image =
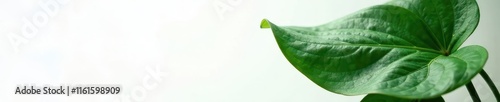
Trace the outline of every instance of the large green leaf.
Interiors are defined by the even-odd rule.
[[[323,88],[332,92],[347,95],[357,95],[371,93],[376,93],[404,98],[423,98],[436,97],[451,91],[467,83],[481,70],[487,59],[487,51],[483,47],[474,45],[465,47],[457,50],[460,46],[474,30],[479,21],[479,10],[475,0],[394,0],[384,4],[371,7],[364,9],[342,18],[320,26],[312,27],[278,26],[264,19],[261,24],[261,28],[271,28],[282,52],[292,65],[312,81]]]
[[[441,96],[433,98],[427,99],[409,99],[394,97],[385,95],[375,94],[368,94],[368,95],[364,97],[361,101],[362,102],[445,102],[445,101]]]

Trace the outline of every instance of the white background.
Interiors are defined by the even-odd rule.
[[[289,25],[312,26],[330,21],[369,6],[382,3],[387,0],[247,0],[69,0],[65,3],[54,0],[1,0],[0,8],[0,101],[5,102],[27,101],[32,102],[125,102],[129,101],[170,102],[353,102],[360,101],[363,96],[345,96],[331,93],[317,86],[294,68],[281,53],[269,29],[259,29],[260,21],[266,18],[280,25]],[[490,54],[485,69],[499,86],[500,75],[494,73],[499,72],[500,48],[498,44],[500,22],[498,13],[500,0],[478,0],[481,11],[481,21],[476,31],[464,45],[481,45],[487,48]],[[60,95],[14,95],[16,86],[26,84],[49,85],[72,84],[121,84],[123,89],[121,95],[74,95],[70,96]],[[471,102],[467,89],[463,87],[443,96],[449,102]],[[473,81],[484,102],[494,102],[494,98],[482,78],[478,76]],[[25,25],[24,18],[28,21],[34,22],[33,17],[42,23],[36,26],[37,32],[27,36],[21,35]],[[51,3],[56,3],[60,7],[51,15],[41,7],[39,3]],[[17,48],[8,38],[21,36],[24,40]],[[161,79],[153,80],[146,79],[157,74],[150,74],[151,69],[154,73],[161,72]],[[213,6],[226,7],[227,11],[218,12]],[[143,82],[156,85],[156,87],[144,87]]]

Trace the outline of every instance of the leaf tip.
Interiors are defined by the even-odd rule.
[[[261,22],[260,28],[271,28],[271,26],[268,20],[267,19],[263,19]]]

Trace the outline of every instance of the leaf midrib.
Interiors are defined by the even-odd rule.
[[[343,44],[326,44],[322,43],[312,42],[303,41],[295,39],[295,41],[305,42],[313,44],[317,44],[333,46],[359,46],[376,47],[393,48],[399,48],[415,50],[427,52],[439,54],[444,54],[443,52],[433,49],[420,47],[414,46],[410,46],[394,45],[377,44],[353,44],[349,43]],[[286,39],[281,38],[284,40]]]
[[[361,46],[379,47],[395,48],[411,49],[414,50],[429,52],[439,54],[445,54],[441,52],[433,49],[418,47],[415,46],[415,47],[406,46],[392,45],[372,44],[333,44],[336,45],[346,45]]]

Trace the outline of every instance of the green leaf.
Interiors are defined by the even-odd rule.
[[[368,94],[368,95],[364,97],[361,101],[362,102],[445,102],[445,101],[441,96],[433,98],[427,99],[407,99],[395,97],[385,95],[377,94]]]
[[[412,12],[420,17],[422,21],[426,24],[432,34],[433,32],[438,45],[439,44],[450,51],[455,51],[464,43],[466,39],[470,36],[477,26],[479,22],[479,8],[475,0],[393,0],[385,4],[390,5],[399,6],[404,8]]]
[[[290,63],[308,78],[321,87],[332,92],[345,95],[357,95],[375,93],[403,98],[409,98],[416,99],[436,97],[454,90],[470,81],[483,67],[487,59],[487,51],[483,47],[475,45],[457,49],[474,30],[479,21],[479,10],[474,0],[394,0],[384,4],[371,7],[364,9],[342,18],[319,26],[312,27],[278,26],[264,19],[261,24],[261,28],[271,28],[282,52]]]

